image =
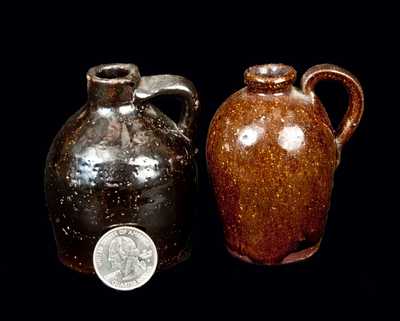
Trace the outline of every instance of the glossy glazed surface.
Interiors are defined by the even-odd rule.
[[[155,242],[159,257],[159,270],[183,261],[190,253],[191,220],[194,210],[197,176],[194,152],[189,135],[193,133],[193,121],[198,109],[197,93],[189,82],[180,77],[167,75],[140,78],[137,69],[133,70],[132,82],[127,81],[124,73],[98,79],[93,79],[104,66],[88,72],[89,100],[84,107],[71,117],[57,135],[48,154],[45,181],[48,206],[56,238],[59,257],[63,263],[76,270],[84,272],[93,272],[92,253],[97,240],[110,228],[120,225],[133,225],[145,231]],[[187,127],[175,123],[148,101],[158,94],[182,94],[187,101],[187,108],[192,114],[184,113],[183,120]],[[133,65],[117,65],[124,69],[132,70]]]
[[[338,144],[324,108],[312,91],[305,93],[291,85],[297,75],[292,67],[281,65],[264,65],[249,68],[245,73],[246,87],[233,94],[224,102],[215,115],[209,129],[207,145],[207,158],[209,171],[224,229],[226,245],[230,253],[248,262],[271,265],[294,262],[307,258],[317,251],[324,231],[333,183],[333,175],[339,160],[339,152],[342,144]],[[362,112],[362,91],[361,100],[354,103],[359,114],[348,113],[357,124]]]

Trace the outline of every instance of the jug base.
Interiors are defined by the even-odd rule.
[[[170,259],[159,262],[156,272],[167,270],[173,268],[177,265],[186,261],[191,257],[191,248],[187,248],[182,250],[179,254]],[[76,264],[78,263],[74,260],[71,262],[70,258],[58,253],[58,259],[63,265],[71,270],[84,274],[91,275],[89,274],[95,275],[95,271],[92,265],[88,266]]]
[[[227,245],[225,246],[230,255],[238,259],[247,263],[258,265],[273,266],[289,264],[299,262],[307,259],[314,255],[319,249],[321,240],[317,244],[302,250],[291,253],[288,255],[281,261],[277,263],[264,262],[260,261],[256,261],[252,259],[245,255],[239,253],[233,250]]]
[[[186,248],[179,252],[179,254],[175,256],[174,257],[159,263],[159,266],[157,267],[157,271],[162,271],[167,270],[173,268],[181,263],[182,263],[188,260],[191,256],[191,248]]]
[[[75,263],[77,262],[72,262],[66,257],[62,255],[58,254],[58,259],[63,265],[71,270],[84,274],[90,275],[90,274],[94,275],[95,273],[93,266],[84,266],[83,264],[80,266]]]

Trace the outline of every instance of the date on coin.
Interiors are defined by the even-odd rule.
[[[93,253],[93,263],[95,271],[100,280],[108,286],[114,289],[125,291],[132,290],[141,286],[150,280],[156,270],[158,258],[155,245],[149,235],[137,228],[129,226],[119,226],[108,231],[98,240]]]

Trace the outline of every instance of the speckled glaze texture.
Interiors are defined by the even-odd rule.
[[[88,71],[88,103],[68,120],[54,140],[48,155],[45,173],[45,184],[48,207],[56,239],[59,258],[66,265],[78,271],[93,273],[92,254],[97,240],[110,228],[122,225],[131,225],[143,229],[155,242],[159,258],[158,270],[170,267],[184,260],[190,253],[191,220],[195,210],[195,200],[197,173],[192,142],[195,122],[199,107],[196,91],[191,82],[182,77],[170,75],[141,77],[135,65],[127,64],[111,64],[94,67]],[[180,121],[177,125],[151,103],[151,98],[165,94],[177,95],[184,99],[184,107]]]
[[[280,64],[252,66],[245,73],[246,87],[236,92],[223,103],[216,113],[209,127],[207,146],[207,158],[209,173],[215,193],[220,216],[222,220],[227,249],[233,255],[245,261],[258,264],[276,265],[294,262],[308,258],[317,251],[324,232],[333,184],[334,171],[339,163],[341,148],[350,137],[359,123],[363,110],[363,95],[361,87],[355,77],[346,71],[334,65],[317,65],[308,70],[302,78],[302,91],[292,85],[297,75],[293,68]],[[338,130],[334,131],[323,106],[312,90],[317,82],[326,79],[341,80],[349,94],[349,107]]]

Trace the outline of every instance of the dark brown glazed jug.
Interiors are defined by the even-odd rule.
[[[48,154],[45,175],[45,186],[48,206],[57,244],[58,256],[63,263],[76,271],[94,273],[92,259],[94,247],[99,238],[111,228],[125,225],[134,226],[141,229],[151,237],[157,248],[159,269],[170,267],[186,259],[190,253],[191,222],[194,209],[197,178],[197,169],[194,159],[194,148],[192,144],[194,126],[199,109],[199,104],[196,91],[192,83],[183,77],[171,75],[161,75],[141,77],[136,66],[131,64],[110,64],[93,67],[87,72],[88,100],[85,106],[69,119],[55,138]],[[160,95],[177,95],[183,99],[184,107],[180,120],[177,124],[152,104],[152,98]]]
[[[229,97],[216,112],[209,128],[207,146],[207,155],[208,167],[224,229],[225,240],[228,251],[233,255],[247,262],[269,265],[276,265],[294,262],[308,258],[318,250],[323,235],[329,207],[335,169],[339,165],[341,149],[353,133],[360,121],[363,111],[363,91],[357,79],[348,72],[336,66],[327,64],[314,66],[303,75],[300,90],[292,85],[296,77],[296,72],[292,67],[280,64],[270,64],[250,67],[244,74],[246,86]],[[337,80],[343,83],[349,94],[349,104],[346,114],[337,131],[333,130],[325,109],[314,92],[314,87],[320,80]]]

